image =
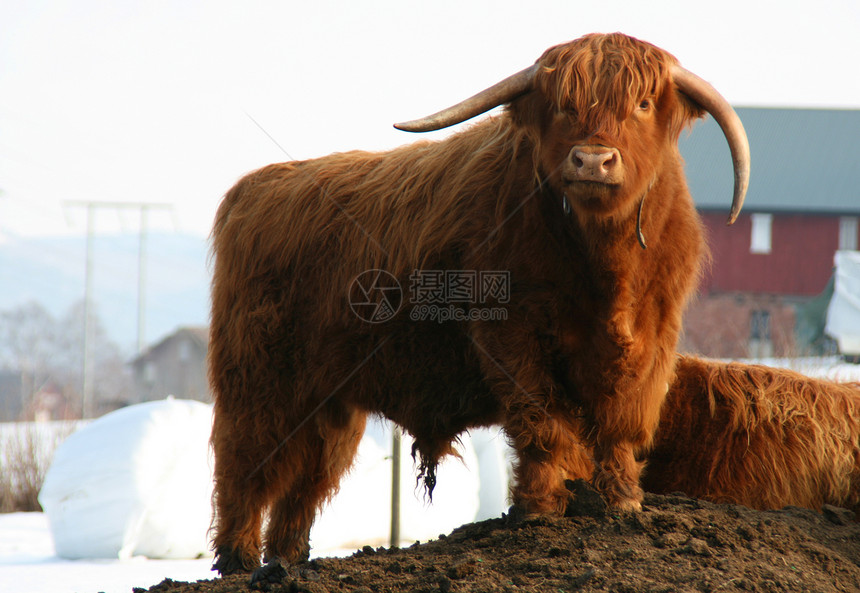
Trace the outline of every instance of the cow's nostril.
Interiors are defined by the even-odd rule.
[[[614,159],[614,153],[610,152],[602,152],[600,153],[595,153],[592,157],[593,162],[596,167],[608,167]]]
[[[608,153],[607,157],[604,162],[603,165],[604,167],[609,168],[613,166],[615,162],[615,154],[613,153]]]

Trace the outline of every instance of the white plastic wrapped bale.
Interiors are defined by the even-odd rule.
[[[212,407],[201,402],[170,398],[132,406],[107,414],[74,433],[57,449],[38,499],[48,517],[57,555],[64,558],[128,558],[135,556],[170,559],[193,558],[209,554],[208,535],[211,514],[212,464],[208,442],[211,429]]]
[[[512,465],[514,453],[508,444],[500,428],[483,428],[470,431],[471,442],[477,457],[477,470],[480,486],[479,493],[480,505],[474,520],[479,521],[500,516],[504,512],[508,510],[510,503],[508,498],[510,487],[509,483],[512,472]]]
[[[860,355],[860,252],[852,251],[838,251],[834,257],[835,269],[835,282],[834,293],[829,304],[825,329],[826,333],[837,340],[841,354]]]

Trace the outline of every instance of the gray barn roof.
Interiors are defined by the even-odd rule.
[[[768,108],[736,108],[749,137],[751,153],[751,181],[744,208],[746,212],[779,212],[854,215],[860,214],[860,110]],[[679,146],[686,163],[687,178],[696,204],[701,210],[724,210],[728,214],[732,192],[732,167],[727,143],[714,119],[709,117],[703,122],[698,122],[691,132],[682,132]]]

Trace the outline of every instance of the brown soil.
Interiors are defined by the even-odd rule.
[[[821,513],[792,507],[777,511],[756,511],[735,505],[709,503],[679,495],[646,495],[642,513],[608,513],[599,496],[582,483],[571,485],[579,494],[569,509],[570,517],[520,517],[515,510],[499,518],[462,526],[436,540],[402,549],[365,548],[346,558],[322,558],[280,570],[278,577],[249,587],[247,574],[189,583],[167,580],[149,589],[149,593],[233,593],[261,590],[274,592],[344,592],[367,593],[411,591],[420,592],[492,591],[507,592],[606,591],[630,593],[661,592],[860,592],[860,527],[851,511],[826,506]]]

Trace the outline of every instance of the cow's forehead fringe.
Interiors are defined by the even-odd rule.
[[[670,80],[670,67],[678,62],[671,54],[655,46],[621,34],[594,34],[548,49],[538,61],[541,66],[535,83],[557,110],[575,113],[583,124],[607,123],[607,119],[617,122],[627,118],[639,103],[650,96],[661,94]]]

